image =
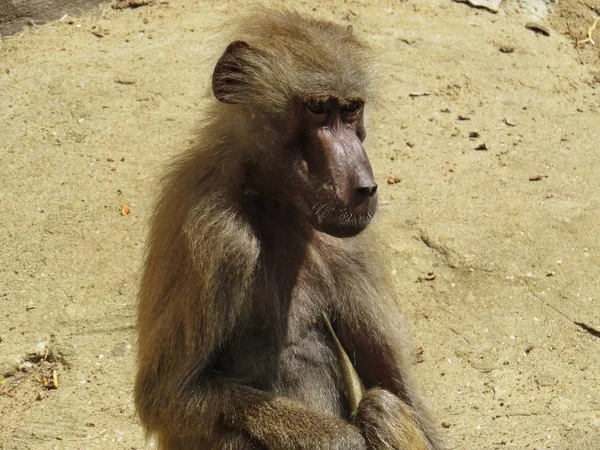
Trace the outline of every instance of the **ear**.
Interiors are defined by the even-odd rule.
[[[228,45],[224,53],[218,61],[214,70],[212,80],[212,85],[213,93],[218,100],[225,103],[235,104],[243,102],[243,94],[242,90],[245,76],[244,69],[244,56],[248,54],[250,47],[245,41],[234,41]]]

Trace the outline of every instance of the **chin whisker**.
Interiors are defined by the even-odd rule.
[[[370,212],[362,214],[355,213],[343,204],[337,203],[334,204],[319,202],[310,207],[318,225],[325,227],[332,227],[342,229],[350,229],[363,230],[370,222],[376,213]]]

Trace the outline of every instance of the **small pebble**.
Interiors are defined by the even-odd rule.
[[[545,36],[550,36],[550,31],[545,27],[537,23],[533,22],[529,22],[524,26],[528,29],[535,32],[536,33],[541,34]]]

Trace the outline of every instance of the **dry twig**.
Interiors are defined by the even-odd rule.
[[[577,41],[578,45],[582,45],[588,43],[588,42],[592,44],[593,45],[595,45],[595,42],[592,37],[592,34],[597,25],[600,21],[600,17],[597,17],[591,27],[588,29],[587,34],[587,38],[582,40]]]

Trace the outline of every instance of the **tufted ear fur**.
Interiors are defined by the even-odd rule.
[[[243,102],[243,90],[246,75],[244,72],[244,58],[251,50],[249,45],[243,41],[235,41],[230,43],[223,54],[218,61],[214,70],[212,80],[212,85],[213,93],[218,100],[224,103],[234,104]]]

